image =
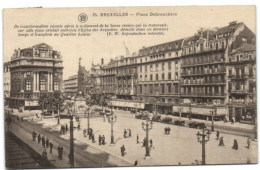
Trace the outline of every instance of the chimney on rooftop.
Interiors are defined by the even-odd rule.
[[[104,65],[104,58],[101,58],[101,65]]]

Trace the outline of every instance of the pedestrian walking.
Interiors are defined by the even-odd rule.
[[[42,153],[42,157],[47,160],[47,153],[45,148]]]
[[[59,144],[57,151],[58,149],[58,156],[60,160],[61,158],[61,146]]]
[[[99,135],[99,145],[101,145],[102,139],[101,135]]]
[[[220,134],[218,130],[216,133],[216,140],[219,140],[219,136]]]
[[[137,140],[137,145],[139,142],[139,138],[138,133],[136,138]]]
[[[127,132],[125,128],[124,131],[124,138],[126,138]]]
[[[91,128],[89,128],[89,139],[91,140],[93,132],[93,129]]]
[[[93,133],[92,136],[92,143],[95,143],[95,138]]]
[[[44,149],[45,147],[45,137],[43,135],[42,140],[42,145]]]
[[[223,137],[221,137],[219,142],[219,146],[226,146],[224,145],[224,141]]]
[[[171,130],[169,126],[167,129],[167,134],[171,134],[170,133]]]
[[[146,138],[144,138],[143,141],[143,147],[147,146],[146,145]]]
[[[62,161],[63,148],[63,146],[60,146],[60,158]]]
[[[129,133],[129,137],[131,137],[131,129],[128,129]]]
[[[248,137],[247,142],[247,148],[250,149],[250,143],[251,145],[250,138],[251,137]]]
[[[125,154],[125,146],[123,144],[121,147],[121,156],[124,156]]]
[[[152,148],[153,144],[153,142],[151,138],[150,140],[150,148]]]
[[[49,140],[47,136],[46,143],[46,148],[50,147],[49,146]]]
[[[232,149],[237,150],[238,150],[238,144],[236,139],[235,138]]]
[[[66,123],[65,127],[66,133],[68,130],[68,125]]]
[[[105,145],[105,136],[103,134],[102,139],[102,145]]]
[[[53,143],[51,141],[49,145],[50,145],[50,153],[52,153]]]
[[[38,143],[42,142],[41,141],[41,136],[42,135],[38,134]]]
[[[34,131],[33,131],[32,136],[33,138],[33,140],[34,142],[37,135],[38,134]]]
[[[63,134],[63,124],[61,127],[61,134]]]

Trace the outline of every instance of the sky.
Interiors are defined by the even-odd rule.
[[[53,47],[54,50],[60,51],[63,58],[64,73],[63,80],[77,73],[79,56],[82,58],[82,63],[87,70],[91,68],[91,63],[100,64],[102,57],[107,64],[109,60],[117,56],[125,55],[124,41],[130,53],[136,52],[144,46],[146,47],[179,39],[194,35],[200,28],[210,28],[227,26],[229,22],[233,21],[244,22],[249,29],[256,33],[255,22],[255,6],[204,6],[200,7],[196,6],[190,6],[180,7],[148,7],[137,8],[133,7],[109,8],[44,8],[16,9],[4,10],[4,17],[3,21],[4,25],[4,61],[10,61],[14,49],[31,47],[36,44],[43,42]],[[77,17],[81,13],[86,13],[88,16],[88,21],[84,24],[140,24],[144,23],[149,24],[168,24],[168,31],[162,36],[113,36],[107,37],[105,33],[94,33],[89,37],[17,37],[17,29],[14,29],[14,25],[47,24],[80,24]],[[126,18],[120,17],[93,17],[91,13],[107,12],[117,13],[122,12],[135,13],[140,12],[144,13],[155,12],[170,12],[177,13],[177,16],[169,17],[138,17],[130,16]]]

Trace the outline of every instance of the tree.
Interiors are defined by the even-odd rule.
[[[63,104],[64,103],[64,99],[63,98],[60,94],[56,93],[44,93],[46,94],[41,95],[39,99],[39,105],[41,106],[42,110],[47,109],[48,112],[52,112],[52,115],[54,115],[54,111],[58,111]]]

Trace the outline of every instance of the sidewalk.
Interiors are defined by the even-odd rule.
[[[256,137],[255,136],[255,126],[253,125],[248,124],[244,124],[237,122],[233,124],[231,124],[231,122],[224,123],[223,121],[214,121],[214,128],[215,132],[217,130],[220,132],[224,133],[237,135],[244,136],[249,136],[252,138]],[[200,123],[198,122],[205,123],[205,124],[208,129],[211,129],[212,122],[210,121],[198,119],[191,118],[193,119],[189,120],[189,118],[185,117],[181,117],[181,119],[185,121],[185,127],[188,127],[188,124],[192,122],[195,122]],[[113,109],[114,113],[119,114],[121,114],[130,118],[134,118],[134,114],[130,113],[130,111],[118,110]],[[180,120],[180,119],[180,118],[176,116],[161,114],[157,114],[161,116],[161,118],[168,117],[172,118],[174,123],[175,120]],[[107,109],[109,108],[103,107]],[[100,106],[97,107],[101,108]]]
[[[69,135],[62,136],[64,137],[66,136],[67,140],[63,139],[56,135],[52,133],[47,132],[46,129],[39,128],[36,124],[32,127],[29,121],[21,122],[16,120],[11,126],[11,131],[18,137],[30,146],[36,151],[40,154],[42,153],[43,149],[42,145],[32,141],[32,131],[34,130],[42,135],[49,138],[49,139],[54,145],[52,154],[49,153],[49,147],[47,152],[49,160],[53,160],[53,164],[55,167],[62,168],[70,167],[68,158],[69,152]],[[92,146],[80,141],[74,137],[74,167],[100,167],[123,166],[132,166],[133,164],[123,159]],[[58,160],[58,155],[57,148],[59,144],[63,145],[63,160]],[[26,122],[26,127],[24,123],[25,123]]]

